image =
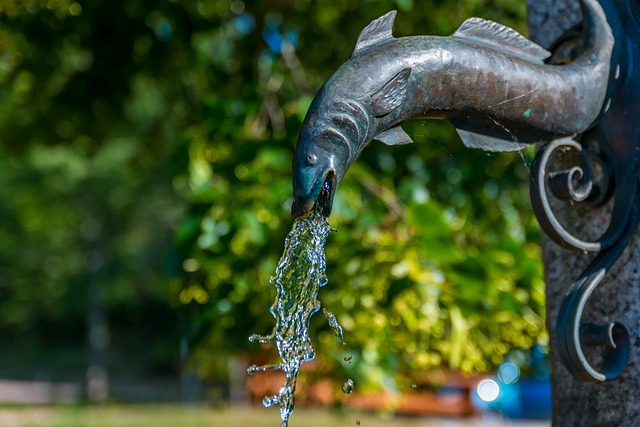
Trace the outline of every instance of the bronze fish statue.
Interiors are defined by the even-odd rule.
[[[393,37],[392,30],[396,12],[392,11],[369,24],[360,34],[350,58],[329,78],[316,95],[307,113],[299,135],[293,162],[293,192],[292,217],[305,217],[316,203],[327,217],[331,210],[334,192],[347,170],[371,140],[375,139],[389,145],[407,144],[413,142],[400,126],[402,122],[414,118],[439,118],[452,123],[466,146],[491,151],[516,151],[534,143],[581,133],[587,130],[607,108],[607,90],[615,41],[602,6],[597,0],[582,0],[585,38],[581,53],[568,65],[550,65],[543,62],[551,53],[509,28],[494,22],[478,18],[467,19],[455,33],[448,37],[428,36]]]

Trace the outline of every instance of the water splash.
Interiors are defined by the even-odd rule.
[[[334,334],[341,344],[345,345],[346,343],[344,339],[343,332],[341,325],[338,323],[337,319],[334,314],[323,308],[323,312],[328,319],[329,325],[332,330]]]
[[[278,395],[264,397],[263,404],[267,407],[279,404],[282,422],[281,427],[287,427],[289,418],[294,410],[294,396],[298,374],[302,363],[314,359],[315,353],[309,334],[309,324],[311,316],[320,309],[321,304],[317,297],[319,289],[327,283],[324,247],[328,233],[332,230],[326,217],[314,211],[307,218],[295,220],[293,227],[286,239],[284,252],[276,269],[276,275],[271,278],[271,283],[275,285],[277,293],[276,299],[270,310],[275,319],[275,325],[272,333],[268,336],[252,335],[248,340],[262,343],[275,342],[281,361],[279,365],[260,366],[252,365],[247,370],[248,374],[252,375],[258,372],[273,369],[281,369],[287,378]],[[333,314],[324,310],[333,331],[343,344],[342,329]]]

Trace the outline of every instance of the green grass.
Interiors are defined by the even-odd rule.
[[[79,406],[29,407],[10,407],[0,408],[0,426],[5,427],[246,427],[280,427],[279,410],[272,408],[267,409],[251,406],[242,406],[225,409],[213,409],[201,406],[184,406],[172,404],[156,405],[125,405]],[[359,420],[362,427],[389,427],[426,425],[415,419],[401,419],[400,423],[382,419],[372,414],[297,408],[290,421],[290,427],[354,427]]]
[[[24,406],[0,407],[0,427],[280,427],[279,411],[273,408],[266,409],[258,406],[237,406],[225,409],[214,409],[202,406],[183,406],[175,404],[158,404],[130,405],[119,404],[99,406]],[[503,423],[496,420],[467,420],[448,418],[380,417],[372,414],[350,411],[334,411],[318,409],[297,408],[290,421],[290,427],[480,427],[489,425],[495,427],[548,427],[550,422],[525,422]]]

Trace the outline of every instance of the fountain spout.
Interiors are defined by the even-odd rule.
[[[373,138],[391,146],[413,142],[400,125],[411,118],[436,118],[451,121],[466,146],[489,151],[515,151],[540,142],[541,147],[532,166],[531,189],[532,205],[542,229],[554,241],[564,248],[599,254],[570,288],[558,318],[557,343],[560,357],[573,375],[584,380],[603,381],[615,378],[625,368],[629,354],[629,335],[622,324],[615,322],[608,326],[583,324],[581,318],[586,301],[628,244],[640,218],[640,127],[634,122],[640,115],[640,49],[640,3],[626,0],[581,0],[583,19],[583,43],[579,54],[566,66],[544,63],[550,53],[511,29],[496,23],[477,18],[469,19],[450,37],[421,36],[394,38],[392,29],[396,13],[391,12],[372,22],[360,34],[350,58],[333,74],[316,95],[301,128],[293,161],[293,217],[304,218],[315,208],[325,216],[330,214],[334,194],[345,173]],[[554,215],[547,190],[557,199],[575,204],[584,203],[593,206],[615,196],[609,227],[598,240],[588,241],[575,236],[564,228]],[[548,173],[549,159],[556,150],[576,150],[582,154],[580,164],[557,173]],[[606,347],[599,370],[590,365],[581,345]],[[591,160],[598,159],[605,185],[595,191],[591,181]],[[597,152],[583,147],[577,140],[597,148]]]
[[[491,151],[517,151],[530,144],[581,133],[590,128],[602,111],[605,101],[615,40],[602,6],[595,0],[584,0],[583,9],[587,31],[582,52],[571,64],[563,66],[544,64],[550,53],[511,29],[497,23],[471,17],[450,37],[419,36],[396,38],[391,35],[396,12],[392,11],[369,24],[360,34],[351,56],[321,88],[310,107],[301,129],[293,162],[293,217],[305,217],[310,211],[330,175],[332,193],[350,166],[373,138],[389,145],[412,143],[411,138],[400,127],[401,122],[414,118],[438,118],[452,122],[466,146]]]

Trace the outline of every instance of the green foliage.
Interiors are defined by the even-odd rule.
[[[0,204],[0,329],[11,352],[6,347],[2,357],[19,358],[18,350],[24,346],[45,346],[49,355],[53,347],[81,348],[86,341],[85,321],[89,310],[89,286],[100,289],[113,330],[113,349],[145,350],[142,363],[167,368],[176,358],[177,335],[176,315],[168,309],[176,298],[170,295],[162,264],[173,238],[173,230],[186,208],[172,187],[172,172],[183,167],[174,139],[185,125],[178,114],[169,114],[170,107],[179,108],[181,104],[169,98],[179,89],[162,73],[170,73],[172,55],[165,54],[160,47],[153,60],[135,62],[131,55],[122,52],[138,38],[154,34],[139,17],[111,2],[94,2],[90,5],[64,1],[0,2],[0,186],[4,192]],[[129,368],[139,357],[130,354],[122,358]],[[153,337],[161,332],[166,338],[155,342]],[[76,375],[85,368],[81,365],[72,369]],[[120,356],[114,350],[112,362]]]
[[[182,333],[190,339],[193,363],[204,376],[224,377],[227,356],[265,351],[246,339],[252,333],[268,333],[274,322],[268,311],[276,291],[269,283],[291,224],[291,161],[296,135],[315,91],[348,56],[362,27],[393,8],[399,9],[395,35],[450,34],[468,16],[482,16],[524,30],[524,0],[417,0],[256,2],[188,0],[91,2],[15,0],[0,2],[0,135],[1,146],[0,185],[13,190],[0,202],[3,306],[0,325],[24,325],[81,311],[76,294],[90,276],[106,282],[112,307],[139,307],[146,298],[166,302],[167,293],[184,321]],[[338,190],[330,223],[341,231],[329,236],[327,247],[329,285],[320,290],[320,298],[344,326],[348,347],[340,347],[320,315],[311,322],[317,351],[338,376],[342,365],[361,385],[378,386],[418,380],[439,365],[468,372],[491,369],[511,348],[528,347],[543,337],[543,284],[537,244],[538,230],[531,216],[526,187],[528,172],[520,155],[488,155],[463,148],[447,123],[417,121],[404,126],[417,143],[393,148],[373,143],[351,169]],[[109,266],[92,271],[86,253],[98,241]],[[173,250],[166,258],[164,277],[157,268],[170,231],[175,226]],[[341,362],[346,352],[354,357],[352,366]]]
[[[468,372],[492,369],[512,348],[526,348],[544,337],[543,286],[537,241],[538,229],[532,218],[526,188],[528,176],[525,158],[515,154],[491,155],[464,149],[448,125],[436,122],[417,122],[405,125],[417,142],[409,147],[390,148],[373,143],[349,172],[338,190],[330,223],[341,231],[330,236],[327,247],[329,285],[320,290],[320,300],[335,313],[345,329],[348,346],[341,349],[320,315],[311,322],[319,337],[318,351],[338,373],[342,364],[363,385],[374,387],[418,379],[434,368],[443,366]],[[248,351],[259,354],[267,351],[245,341],[250,332],[267,333],[274,323],[267,311],[275,295],[268,281],[282,252],[284,237],[290,228],[291,178],[291,152],[311,95],[348,56],[359,31],[370,21],[394,7],[402,9],[396,21],[396,34],[449,33],[468,16],[481,15],[523,28],[524,3],[505,2],[449,2],[376,2],[360,5],[354,2],[302,2],[267,9],[247,3],[243,12],[250,15],[258,29],[239,36],[228,29],[244,15],[237,14],[238,2],[218,11],[221,22],[218,30],[194,39],[210,47],[225,32],[228,44],[213,57],[206,51],[197,51],[211,81],[218,77],[226,83],[203,101],[203,121],[183,134],[190,146],[190,169],[179,178],[194,204],[178,235],[185,254],[181,302],[189,306],[200,327],[192,335],[201,348],[194,362],[208,375],[223,375],[214,359]],[[354,356],[353,366],[341,362],[346,353]],[[279,36],[288,41],[281,53]]]

